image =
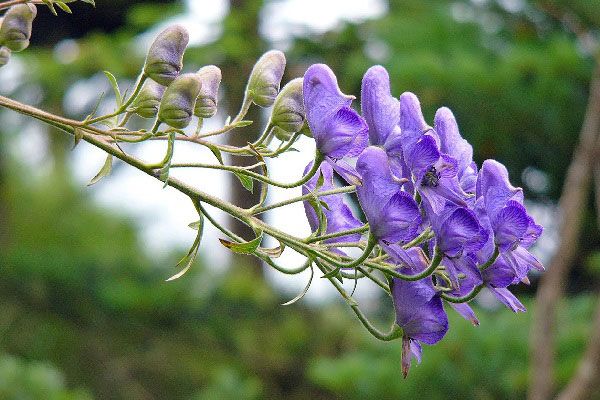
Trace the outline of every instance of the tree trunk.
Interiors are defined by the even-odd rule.
[[[242,102],[247,80],[253,66],[263,49],[263,42],[259,34],[259,13],[263,3],[263,0],[230,0],[230,12],[225,22],[225,35],[222,42],[235,40],[236,44],[226,55],[226,60],[222,69],[223,77],[223,83],[227,92],[227,112],[233,118],[237,113]],[[236,146],[243,146],[257,138],[262,126],[262,120],[260,110],[253,106],[244,119],[254,121],[252,125],[238,129],[228,134],[228,144]],[[229,183],[231,201],[238,206],[246,208],[255,204],[258,200],[259,191],[257,186],[253,193],[244,188],[235,176],[231,175]],[[251,256],[234,254],[233,264],[249,266],[255,271],[257,275],[262,275],[262,265],[259,259]],[[232,218],[229,224],[235,233],[249,240],[255,237],[252,230],[238,221]],[[257,161],[250,157],[229,157],[232,163],[239,166],[252,164]]]
[[[587,109],[578,144],[567,172],[559,205],[561,217],[560,240],[557,251],[540,281],[535,302],[535,313],[530,337],[531,347],[531,383],[528,395],[529,400],[547,400],[554,394],[554,370],[556,319],[557,307],[564,293],[566,280],[577,254],[579,236],[588,193],[592,174],[592,168],[595,151],[595,145],[600,127],[600,68],[597,63],[592,77]]]

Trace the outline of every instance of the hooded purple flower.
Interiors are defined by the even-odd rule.
[[[472,147],[460,134],[456,120],[451,110],[446,107],[442,107],[436,112],[434,120],[434,128],[440,139],[440,151],[452,157],[457,161],[457,176],[462,190],[468,193],[475,193],[475,187],[477,179],[477,167],[473,160],[473,151]]]
[[[371,232],[381,243],[386,244],[409,241],[415,237],[421,221],[420,211],[412,196],[402,190],[402,181],[393,176],[388,164],[388,158],[384,150],[378,147],[370,146],[363,151],[357,162],[357,171],[360,175],[363,183],[357,187],[357,197],[370,225]]]
[[[470,209],[448,205],[440,215],[429,213],[431,224],[436,236],[436,247],[443,255],[442,265],[444,265],[455,290],[459,290],[455,294],[461,296],[467,294],[473,287],[481,282],[481,277],[472,255],[484,246],[488,238],[488,233],[480,223],[476,215]],[[468,278],[459,281],[458,274],[463,273]]]
[[[392,296],[396,315],[396,324],[403,329],[402,371],[405,378],[408,373],[411,362],[411,353],[420,363],[421,357],[421,343],[432,345],[441,340],[448,330],[448,319],[443,307],[442,301],[433,286],[432,279],[429,277],[421,280],[411,282],[394,278],[391,285]],[[427,264],[421,249],[412,248],[408,250],[410,257],[419,265],[420,271],[426,268]],[[407,268],[397,270],[401,272],[406,272]]]
[[[360,184],[352,167],[338,160],[347,157],[354,157],[359,155],[368,143],[368,128],[364,119],[350,107],[352,101],[354,97],[343,94],[338,87],[337,79],[329,67],[323,64],[315,64],[308,68],[304,76],[303,85],[303,94],[307,121],[316,143],[317,149],[323,154],[325,158],[342,177],[353,184]]]
[[[543,266],[527,249],[535,242],[542,232],[542,227],[536,224],[523,205],[523,193],[521,188],[516,188],[511,185],[508,178],[508,173],[503,164],[493,160],[486,160],[483,164],[478,176],[476,187],[476,209],[481,218],[493,233],[493,242],[491,239],[478,255],[480,261],[484,262],[492,256],[494,245],[498,247],[500,254],[497,260],[487,269],[483,273],[484,282],[500,300],[514,311],[524,311],[523,305],[508,291],[507,286],[523,281],[528,284],[527,275],[532,268],[543,272]]]
[[[330,234],[360,227],[364,224],[355,217],[351,210],[343,199],[343,194],[335,194],[322,197],[319,199],[327,204],[327,208],[322,208],[327,221],[327,225],[326,234]],[[318,173],[302,187],[302,194],[305,195],[315,190],[319,179],[322,174],[323,177],[323,183],[319,190],[320,191],[335,189],[333,182],[333,170],[330,164],[323,162],[320,167]],[[319,219],[313,207],[306,201],[304,203],[305,212],[312,231],[316,231],[319,226]],[[325,243],[348,242],[358,242],[361,237],[360,233],[324,240]],[[312,167],[312,161],[305,169],[305,175]],[[335,251],[343,254],[340,250]]]
[[[398,100],[391,95],[390,90],[389,73],[381,66],[372,66],[365,74],[362,81],[361,92],[361,108],[362,114],[366,121],[368,126],[368,132],[370,144],[374,146],[384,146],[389,136],[395,131],[399,133],[398,123],[400,119],[400,104]]]
[[[468,195],[461,188],[457,176],[458,164],[455,158],[441,152],[440,147],[440,140],[435,131],[425,122],[418,99],[413,93],[407,92],[400,95],[400,107],[401,111],[400,122],[401,134],[399,142],[402,147],[403,157],[415,183],[415,188],[429,205],[434,213],[439,214],[444,208],[447,201],[466,208]]]

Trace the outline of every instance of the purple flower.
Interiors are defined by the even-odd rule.
[[[326,235],[360,227],[364,224],[357,219],[343,199],[343,194],[335,194],[321,197],[320,200],[326,203],[327,207],[322,209],[327,221]],[[324,191],[334,189],[333,178],[333,170],[331,165],[324,162],[321,165],[317,174],[302,187],[302,194],[305,195],[317,189],[317,184],[321,175],[323,176],[323,183],[318,191]],[[305,212],[312,231],[316,231],[319,226],[319,220],[315,210],[306,200],[304,203]],[[328,239],[324,241],[325,243],[348,242],[358,242],[362,235],[359,233]],[[305,175],[312,167],[312,161],[305,169]],[[341,253],[341,251],[334,249],[335,252]]]
[[[367,123],[370,144],[374,146],[384,146],[389,136],[395,131],[399,132],[398,123],[400,119],[400,106],[399,101],[390,94],[390,85],[388,72],[381,66],[372,66],[365,74],[362,81],[361,94],[361,108],[362,114]]]
[[[510,184],[506,168],[499,162],[492,160],[486,160],[483,164],[478,176],[476,187],[476,210],[480,217],[493,233],[493,242],[491,239],[478,255],[479,261],[484,262],[491,257],[496,245],[500,253],[496,261],[487,269],[483,273],[484,282],[500,300],[514,311],[525,311],[523,306],[505,287],[522,281],[528,283],[527,275],[531,269],[543,271],[543,266],[527,249],[535,242],[542,232],[542,227],[536,224],[523,205],[523,193],[521,188],[515,188]]]
[[[362,180],[362,185],[357,187],[357,197],[370,225],[371,233],[381,242],[385,244],[409,241],[415,237],[421,221],[421,215],[417,204],[409,194],[401,190],[403,182],[393,176],[388,163],[388,157],[382,148],[371,146],[363,151],[357,162],[357,170]]]
[[[364,119],[350,107],[352,101],[354,97],[343,94],[338,87],[337,79],[329,67],[323,64],[315,64],[308,68],[304,76],[303,85],[303,94],[307,121],[316,143],[317,149],[341,176],[349,182],[355,184],[361,184],[351,166],[337,160],[347,157],[354,157],[359,155],[368,143],[368,128]]]
[[[448,319],[443,307],[442,301],[433,286],[432,279],[429,277],[418,281],[411,282],[396,278],[392,280],[391,288],[393,301],[396,314],[396,324],[403,329],[402,371],[405,378],[408,373],[411,362],[411,353],[420,363],[421,357],[421,343],[432,345],[441,340],[448,330]],[[411,248],[408,252],[423,271],[427,266],[425,258],[418,254],[421,249]],[[406,272],[406,269],[398,269],[398,272]]]
[[[474,194],[477,177],[477,167],[473,160],[473,151],[472,147],[460,134],[456,120],[451,110],[446,107],[442,107],[436,112],[434,120],[434,128],[440,139],[440,151],[452,157],[457,161],[457,176],[461,187],[463,191]]]
[[[439,214],[444,208],[447,202],[466,207],[467,205],[466,199],[468,196],[460,186],[457,175],[458,164],[456,159],[440,151],[440,139],[432,128],[426,124],[417,98],[413,93],[407,92],[401,95],[400,100],[401,114],[400,118],[401,136],[401,144],[405,163],[412,175],[415,185],[415,189],[429,205],[434,213]]]

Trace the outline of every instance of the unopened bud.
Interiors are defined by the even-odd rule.
[[[183,74],[178,77],[166,88],[160,104],[158,115],[159,120],[177,129],[182,129],[188,126],[191,121],[195,105],[196,100],[199,94],[201,87],[201,83],[196,74],[187,73],[189,74]]]
[[[144,118],[151,118],[155,117],[158,111],[162,97],[165,91],[165,87],[151,80],[147,80],[139,94],[135,100],[132,107],[135,113]]]
[[[303,97],[302,92],[303,82],[303,78],[296,78],[284,86],[274,102],[271,120],[274,126],[278,127],[291,134],[295,133],[301,130],[305,120]]]
[[[284,54],[279,51],[273,50],[264,54],[257,62],[253,68],[248,82],[247,91],[249,96],[255,104],[261,107],[268,107],[273,104],[278,93],[286,64],[286,60]]]
[[[189,35],[185,28],[176,25],[168,28],[161,32],[156,38],[149,49],[144,68],[145,74],[156,82],[164,86],[168,86],[179,74],[183,66],[183,56],[189,41]]]
[[[20,4],[11,7],[6,13],[0,27],[0,45],[5,46],[15,53],[25,49],[29,46],[32,30],[32,23],[37,14],[37,10],[34,4]]]
[[[201,87],[200,94],[197,100],[194,113],[197,116],[201,118],[209,118],[215,115],[217,111],[218,99],[218,91],[222,77],[221,70],[217,67],[213,65],[209,65],[201,68],[197,73],[198,76],[201,82]]]
[[[11,51],[8,47],[0,46],[0,67],[1,67],[7,64],[10,58],[11,52]]]

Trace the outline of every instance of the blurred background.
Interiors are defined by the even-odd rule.
[[[381,343],[367,334],[328,285],[315,281],[304,300],[287,307],[279,306],[301,291],[309,276],[282,277],[248,257],[232,257],[218,244],[216,231],[209,229],[201,247],[199,261],[181,280],[164,283],[195,237],[187,224],[198,218],[184,197],[118,162],[111,176],[89,188],[85,185],[103,164],[103,152],[82,143],[73,150],[72,138],[10,112],[0,111],[0,399],[335,399],[406,398],[525,399],[530,383],[530,335],[539,277],[515,290],[529,312],[515,315],[484,293],[474,305],[482,325],[475,328],[449,310],[451,329],[442,343],[424,349],[424,362],[413,367],[407,380],[400,379],[400,342]],[[428,122],[438,107],[449,106],[457,116],[462,135],[473,144],[477,163],[492,157],[507,165],[513,184],[523,186],[531,213],[546,229],[533,252],[548,266],[561,245],[559,202],[571,160],[580,136],[594,74],[597,30],[600,25],[600,5],[593,1],[457,0],[198,0],[176,1],[97,0],[96,10],[84,3],[72,4],[74,15],[53,16],[46,7],[38,6],[31,47],[0,70],[0,93],[58,114],[81,119],[92,110],[101,92],[107,92],[99,107],[107,113],[114,104],[103,70],[112,71],[124,89],[134,82],[153,36],[170,23],[180,23],[190,30],[191,43],[184,60],[186,72],[214,63],[224,71],[220,113],[205,124],[218,127],[239,109],[247,77],[256,59],[269,48],[282,49],[289,60],[284,82],[302,75],[309,64],[325,61],[336,72],[343,92],[359,96],[361,78],[370,65],[383,64],[391,74],[393,95],[412,90],[420,97]],[[594,196],[586,191],[578,207],[581,226],[566,273],[566,296],[558,308],[555,389],[564,388],[575,374],[593,327],[595,294],[600,282],[600,242]],[[224,174],[180,171],[182,178],[242,205],[253,197]],[[298,145],[299,152],[279,157],[271,168],[278,180],[297,179],[312,155],[313,144],[306,137]],[[392,306],[372,288],[359,285],[356,297],[382,325],[392,322]],[[301,204],[269,215],[269,221],[295,234],[309,233]],[[211,154],[195,147],[177,144],[177,158],[197,161]],[[160,143],[149,143],[135,149],[149,157],[160,158],[164,151]],[[260,129],[252,125],[229,140],[244,143]],[[293,191],[273,191],[268,201],[277,201],[298,193]],[[258,124],[269,115],[255,110],[249,118]],[[285,253],[281,263],[299,263],[297,256]]]

